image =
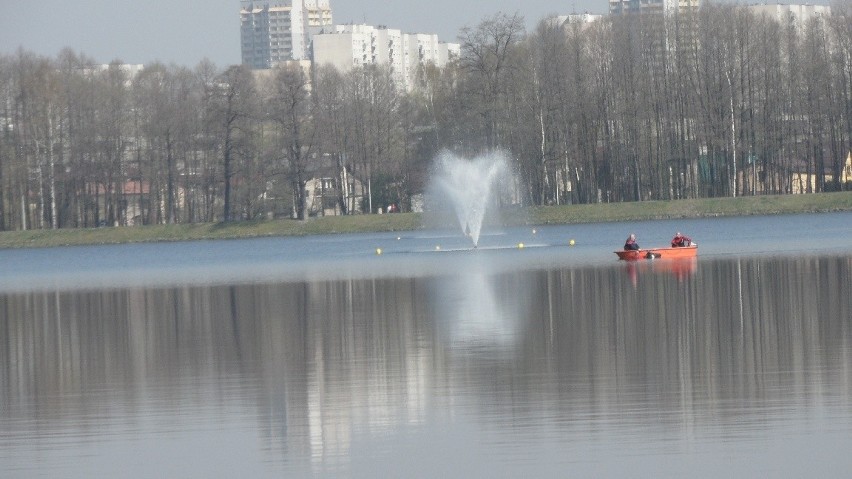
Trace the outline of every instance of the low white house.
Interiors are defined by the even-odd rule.
[[[331,216],[347,214],[357,214],[363,212],[363,206],[364,198],[367,193],[363,182],[350,173],[346,169],[328,168],[316,172],[315,176],[306,182],[305,191],[305,200],[306,216]]]

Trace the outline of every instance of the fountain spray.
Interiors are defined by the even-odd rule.
[[[436,163],[436,173],[434,179],[436,192],[451,203],[463,233],[471,239],[474,247],[478,246],[480,234],[487,207],[493,200],[493,196],[497,186],[507,177],[508,169],[505,154],[496,152],[470,159],[462,158],[445,151],[439,157]]]

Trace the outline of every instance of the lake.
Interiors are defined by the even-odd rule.
[[[12,250],[0,250],[0,469],[4,477],[355,477],[840,477],[852,467],[852,213],[814,214],[485,229],[476,250],[459,232],[437,230],[374,234]],[[662,246],[680,230],[700,244],[697,260],[620,262],[613,253],[632,232],[643,247]]]

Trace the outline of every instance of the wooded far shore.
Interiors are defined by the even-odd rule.
[[[74,229],[10,231],[0,232],[0,248],[25,248],[166,241],[183,241],[281,236],[335,234],[369,232],[408,231],[440,226],[433,223],[428,213],[394,213],[379,215],[358,215],[321,217],[304,220],[283,219],[208,223]],[[499,211],[499,218],[491,221],[507,226],[590,223],[665,219],[852,211],[852,191],[795,195],[772,195],[720,198],[568,205],[507,209]]]

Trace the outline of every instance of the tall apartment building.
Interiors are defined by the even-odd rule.
[[[409,90],[413,87],[418,66],[431,62],[440,67],[446,65],[450,60],[459,56],[460,52],[459,44],[440,42],[436,34],[405,34],[398,30],[381,26],[377,27],[363,24],[348,24],[326,29],[312,37],[313,61],[317,64],[329,64],[344,72],[354,67],[375,64],[390,65],[396,83],[401,88]]]
[[[609,0],[611,16],[649,15],[658,20],[650,28],[657,28],[656,55],[655,62],[662,62],[665,55],[677,52],[689,55],[694,55],[698,46],[697,32],[698,12],[702,4],[702,0]],[[673,28],[677,23],[684,26],[679,28]]]
[[[318,31],[324,27],[332,25],[332,13],[328,0],[241,0],[241,51],[242,63],[256,69],[268,69],[283,61],[310,59],[310,36],[312,32]]]

